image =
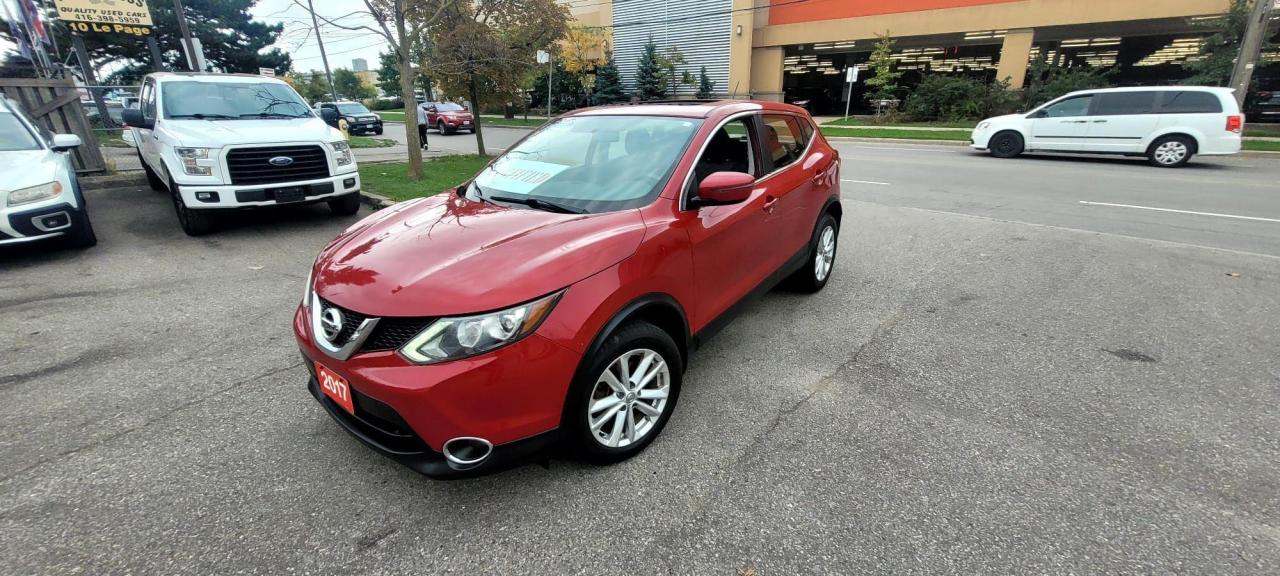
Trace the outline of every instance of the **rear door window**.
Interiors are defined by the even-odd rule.
[[[1165,114],[1172,114],[1223,113],[1223,108],[1218,96],[1212,93],[1196,91],[1171,91],[1162,93],[1161,104],[1161,112]]]
[[[1096,95],[1093,110],[1091,116],[1138,115],[1151,114],[1155,112],[1156,92],[1148,91],[1139,91],[1135,92],[1123,92],[1101,93]]]
[[[807,142],[799,125],[798,119],[794,116],[788,115],[767,115],[762,116],[763,128],[761,136],[762,142],[762,150],[766,159],[771,162],[772,170],[777,170],[785,167],[797,161],[802,154]]]

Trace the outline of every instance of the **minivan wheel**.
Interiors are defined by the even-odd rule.
[[[1160,138],[1153,143],[1148,152],[1148,159],[1150,163],[1158,167],[1173,168],[1184,166],[1189,162],[1194,153],[1195,145],[1192,140],[1184,136],[1173,135]]]
[[[327,201],[330,210],[336,216],[349,216],[357,213],[360,206],[360,196],[359,192],[355,192]]]
[[[1016,132],[1010,131],[1005,131],[997,134],[992,137],[988,144],[988,148],[991,155],[997,158],[1013,158],[1020,155],[1024,150],[1025,145],[1022,136]]]
[[[807,293],[815,293],[823,289],[829,280],[833,271],[838,245],[839,223],[831,214],[827,213],[821,219],[809,246],[809,254],[806,264],[788,278],[788,285],[795,290]]]
[[[670,335],[649,322],[635,321],[627,324],[608,337],[573,384],[569,393],[563,425],[581,458],[596,464],[607,464],[623,461],[639,453],[660,434],[676,405],[680,390],[683,367],[680,354]]]
[[[170,180],[169,187],[171,191],[171,195],[180,226],[186,235],[195,237],[207,234],[213,230],[213,214],[205,210],[193,210],[188,208],[183,200],[176,183]]]

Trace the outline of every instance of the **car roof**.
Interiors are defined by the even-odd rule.
[[[1210,92],[1217,93],[1223,95],[1230,95],[1234,93],[1234,89],[1232,88],[1201,86],[1138,86],[1136,87],[1107,88],[1083,90],[1072,92],[1066,95],[1083,94],[1114,93],[1149,91],[1187,91]]]
[[[251,83],[269,82],[286,84],[283,80],[272,77],[249,74],[227,74],[180,72],[157,72],[146,75],[159,82],[176,81],[216,82]]]
[[[566,114],[566,116],[662,116],[686,118],[706,118],[753,111],[783,111],[802,114],[806,114],[805,110],[799,107],[777,102],[750,100],[678,100],[674,101],[643,102],[638,103],[604,106],[583,109]]]

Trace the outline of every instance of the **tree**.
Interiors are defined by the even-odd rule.
[[[328,101],[331,97],[328,86],[323,73],[313,70],[306,74],[301,74],[291,73],[289,77],[292,81],[295,88],[303,97],[308,103],[313,104],[319,101]]]
[[[678,96],[681,85],[692,84],[696,81],[689,72],[678,69],[686,63],[686,58],[678,48],[672,46],[658,56],[658,64],[661,71],[661,81],[664,92],[672,97]]]
[[[651,36],[645,45],[637,67],[636,76],[636,94],[640,101],[661,100],[667,97],[661,64],[656,44]]]
[[[1028,69],[1028,82],[1023,97],[1027,108],[1035,107],[1059,96],[1075,91],[1109,87],[1111,83],[1109,77],[1114,73],[1115,69],[1102,70],[1083,65],[1074,66],[1069,68],[1050,64],[1044,55],[1031,63]]]
[[[714,89],[714,84],[708,75],[706,67],[702,66],[700,71],[698,83],[698,90],[696,96],[699,99],[709,99],[714,98],[715,94]]]
[[[1232,0],[1226,14],[1219,18],[1192,21],[1193,26],[1213,31],[1201,45],[1198,59],[1187,62],[1186,69],[1193,74],[1186,82],[1197,85],[1226,86],[1230,81],[1236,59],[1241,49],[1241,45],[1250,17],[1252,2],[1248,0]]]
[[[395,52],[384,52],[379,54],[379,69],[377,73],[377,86],[384,94],[390,96],[400,94],[400,72],[396,60]]]
[[[416,72],[413,63],[420,50],[420,43],[425,34],[459,4],[459,0],[362,0],[365,9],[349,12],[337,21],[315,14],[317,18],[332,26],[346,30],[371,32],[387,42],[399,68],[400,93],[404,104],[403,109],[407,123],[416,118],[416,101],[414,91]],[[409,158],[407,175],[417,180],[422,174],[422,157],[421,144],[416,130],[406,129],[406,138]],[[294,4],[313,14],[309,6],[301,0],[293,0]],[[372,20],[370,24],[348,24],[343,22]],[[347,19],[352,16],[363,17]]]
[[[278,49],[265,50],[277,41],[283,30],[283,24],[270,24],[253,21],[250,10],[258,0],[185,0],[184,11],[192,35],[201,41],[207,63],[214,68],[228,72],[257,73],[260,67],[274,69],[280,76],[291,68],[290,56]],[[83,35],[91,66],[99,70],[108,65],[125,64],[104,81],[124,84],[137,83],[143,75],[153,70],[154,65],[145,40],[132,35],[95,33]],[[182,39],[171,2],[149,2],[153,22],[152,35],[159,45],[166,69],[186,70]],[[53,33],[59,46],[68,47],[71,43],[68,26],[48,26]],[[0,26],[0,37],[10,39],[8,26]]]
[[[579,27],[568,30],[561,44],[562,51],[560,60],[563,64],[564,70],[572,74],[584,74],[594,72],[608,61],[608,43],[606,35],[599,28]]]
[[[334,87],[340,97],[352,100],[361,100],[372,98],[375,94],[373,88],[364,84],[360,77],[350,70],[344,68],[340,68],[333,71]]]
[[[630,101],[624,89],[619,72],[610,52],[606,52],[606,63],[597,68],[594,97],[595,104],[612,104]]]
[[[531,71],[537,50],[548,49],[567,34],[568,8],[554,0],[473,0],[454,4],[446,13],[440,24],[431,30],[432,51],[422,67],[441,83],[442,90],[451,94],[466,94],[475,114],[474,126],[478,155],[487,156],[479,114],[486,102],[515,100],[524,79]]]
[[[892,58],[893,52],[893,40],[888,30],[884,35],[876,34],[877,40],[868,63],[868,68],[874,74],[863,82],[867,89],[866,97],[869,102],[874,103],[880,100],[893,100],[899,88],[897,81],[902,76],[901,72],[894,70],[895,62]]]
[[[552,104],[553,110],[565,110],[579,107],[586,98],[586,88],[580,80],[584,75],[576,75],[567,71],[565,66],[557,61],[553,67],[554,72],[552,85],[553,89],[552,98]],[[536,77],[529,91],[529,98],[533,106],[545,105],[547,101],[547,73],[544,71]]]

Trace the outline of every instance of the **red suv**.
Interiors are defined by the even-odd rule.
[[[474,119],[471,113],[462,106],[451,102],[429,102],[422,105],[427,113],[428,125],[436,128],[440,134],[451,134],[463,129],[474,133]]]
[[[815,293],[830,281],[842,212],[839,200],[839,159],[803,109],[779,103],[727,101],[606,107],[572,112],[533,132],[464,185],[436,196],[398,204],[372,215],[348,229],[323,250],[314,265],[292,327],[312,376],[310,392],[345,429],[376,450],[431,477],[479,474],[522,461],[562,440],[596,464],[621,461],[643,450],[657,436],[675,409],[689,353],[730,318],[736,305],[785,281],[797,289]]]

